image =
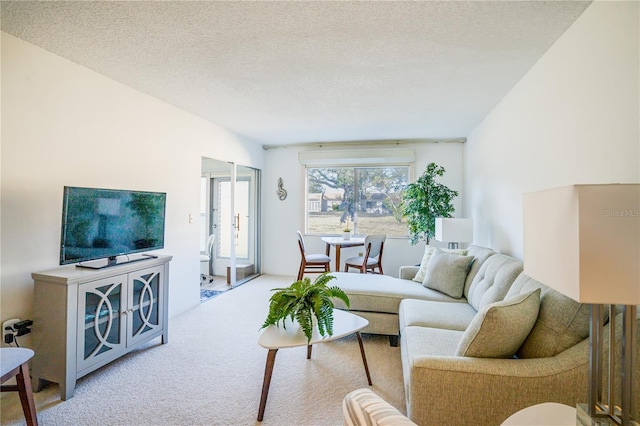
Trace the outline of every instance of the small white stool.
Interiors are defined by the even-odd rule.
[[[502,423],[501,426],[575,426],[577,418],[577,411],[575,407],[552,402],[534,405],[523,409],[513,414]]]
[[[38,422],[35,407],[28,365],[28,361],[33,357],[34,353],[31,349],[21,348],[0,348],[0,363],[1,379],[0,384],[15,376],[17,385],[4,385],[0,386],[0,391],[4,392],[11,391],[18,391],[27,425],[30,426],[37,426]]]

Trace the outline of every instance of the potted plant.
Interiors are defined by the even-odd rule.
[[[413,183],[409,184],[403,192],[402,203],[403,217],[406,217],[411,244],[415,245],[419,240],[425,240],[427,244],[435,235],[435,218],[440,217],[451,217],[451,213],[455,210],[452,201],[459,193],[436,181],[436,177],[442,176],[446,172],[444,168],[434,163],[430,163],[423,174]]]
[[[271,325],[286,327],[285,320],[289,318],[298,322],[309,342],[311,338],[314,325],[317,325],[320,336],[333,335],[333,310],[334,306],[332,298],[340,298],[349,308],[349,299],[342,289],[336,286],[329,287],[327,283],[336,277],[326,272],[317,277],[313,284],[308,277],[295,282],[288,287],[272,289],[275,293],[271,296],[268,315],[261,328],[265,328]]]
[[[345,226],[343,230],[343,239],[346,240],[350,240],[351,234],[351,230],[349,227],[349,216],[347,216]]]

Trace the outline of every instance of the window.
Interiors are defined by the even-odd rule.
[[[409,183],[410,166],[329,167],[306,168],[307,189],[306,198],[307,234],[340,234],[348,221],[350,229],[356,234],[364,235],[371,234],[385,234],[389,236],[407,236],[406,224],[402,220],[400,206],[402,188]]]

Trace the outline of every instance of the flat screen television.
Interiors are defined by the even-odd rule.
[[[88,188],[64,186],[63,199],[61,241],[60,248],[60,264],[78,263],[77,266],[97,269],[156,256],[148,255],[128,255],[164,248],[164,238],[166,193],[123,190]]]

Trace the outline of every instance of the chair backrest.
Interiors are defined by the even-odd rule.
[[[384,243],[386,240],[386,235],[369,235],[365,237],[364,245],[367,251],[366,256],[371,258],[375,258],[382,254]]]
[[[212,256],[214,244],[215,242],[215,234],[211,234],[208,238],[206,244],[206,253],[210,256]]]
[[[304,240],[302,235],[300,231],[295,231],[297,232],[298,242],[299,248],[302,256],[305,257],[305,251]]]

